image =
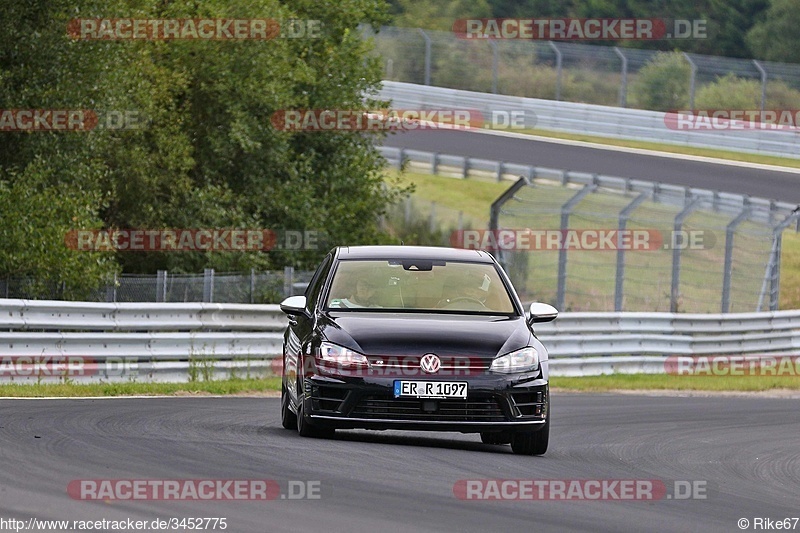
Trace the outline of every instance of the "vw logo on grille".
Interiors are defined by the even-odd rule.
[[[423,372],[430,374],[436,373],[440,370],[441,362],[438,356],[432,353],[430,353],[423,356],[420,361],[420,367]]]

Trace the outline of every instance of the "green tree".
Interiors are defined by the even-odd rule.
[[[399,191],[383,186],[383,162],[373,145],[374,136],[356,132],[296,133],[277,131],[269,121],[274,112],[286,108],[346,109],[371,107],[380,79],[379,61],[367,59],[371,44],[360,38],[357,27],[362,21],[378,26],[388,20],[384,4],[370,0],[336,3],[299,0],[286,5],[275,0],[216,0],[165,2],[157,0],[83,0],[78,3],[58,0],[46,3],[0,3],[0,95],[6,108],[81,109],[131,112],[141,120],[135,127],[118,130],[98,128],[90,132],[0,132],[0,166],[1,194],[11,205],[16,196],[33,198],[26,205],[50,204],[38,222],[63,230],[87,227],[120,228],[220,227],[325,230],[333,243],[363,243],[384,241],[376,220]],[[66,31],[71,18],[236,18],[313,19],[323,22],[320,38],[259,41],[131,41],[71,40]],[[313,265],[327,249],[300,253],[118,253],[99,262],[95,254],[78,254],[80,261],[63,261],[62,278],[96,281],[120,265],[125,272],[152,272],[158,269],[197,271],[205,266],[225,270]],[[56,272],[32,269],[37,254],[50,254],[53,238],[26,250],[26,261],[8,245],[3,248],[0,275],[26,272],[56,276]],[[25,247],[33,240],[7,238],[16,247]],[[19,226],[24,235],[33,226]],[[106,269],[93,268],[92,260]]]
[[[759,21],[747,32],[746,41],[755,57],[767,60],[800,63],[800,34],[798,30],[800,23],[800,12],[796,0],[770,0],[770,5]]]
[[[396,6],[397,13],[391,22],[398,26],[420,28],[434,30],[451,31],[456,20],[471,18],[488,18],[494,16],[487,0],[448,0],[440,1],[398,0]]]

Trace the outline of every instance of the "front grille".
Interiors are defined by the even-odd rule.
[[[421,374],[420,362],[421,356],[380,356],[370,355],[368,357],[372,371],[397,372],[397,376]],[[491,362],[475,357],[466,357],[440,356],[441,365],[438,374],[460,376],[484,374],[488,369]]]
[[[507,420],[497,400],[492,398],[460,400],[456,399],[440,400],[429,400],[387,397],[383,396],[369,396],[360,400],[350,415],[358,418],[377,419],[406,420],[429,420],[463,422],[501,422]],[[430,409],[431,405],[435,406],[435,411]],[[427,409],[422,408],[425,401]]]

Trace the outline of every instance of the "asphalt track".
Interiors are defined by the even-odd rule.
[[[663,157],[580,146],[555,142],[497,135],[481,132],[442,130],[419,130],[388,135],[384,142],[386,146],[399,147],[522,164],[632,178],[677,185],[709,189],[800,204],[800,174],[796,171],[778,171],[690,160],[679,156]]]
[[[280,427],[278,398],[205,397],[44,400],[0,400],[0,518],[78,520],[148,520],[176,517],[226,517],[229,532],[316,531],[739,531],[737,520],[749,518],[751,531],[756,517],[774,519],[800,516],[800,413],[796,399],[721,397],[705,398],[567,394],[554,394],[551,450],[543,457],[515,457],[508,446],[483,445],[476,435],[420,433],[340,431],[333,440],[306,439]],[[287,493],[289,481],[320,481],[319,499],[245,502],[219,501],[86,501],[70,498],[66,489],[71,480],[87,479],[272,479]],[[660,499],[653,501],[481,501],[457,499],[452,487],[461,479],[662,480],[671,491],[675,481],[702,482],[706,499]]]

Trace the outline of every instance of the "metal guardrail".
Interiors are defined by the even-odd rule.
[[[555,323],[537,325],[537,335],[545,342],[552,357],[556,358],[573,354],[589,356],[632,354],[671,355],[745,355],[749,354],[800,355],[800,310],[759,313],[702,314],[644,313],[563,313]]]
[[[800,158],[800,131],[753,129],[707,131],[670,129],[665,119],[666,113],[652,111],[501,95],[390,81],[384,81],[378,98],[392,101],[393,109],[452,109],[477,110],[486,118],[493,117],[492,112],[524,112],[524,127],[623,139],[656,142],[684,146],[708,148],[795,158]]]
[[[495,38],[466,39],[452,31],[439,31],[419,28],[384,26],[378,31],[363,23],[360,27],[363,37],[373,38],[384,66],[384,77],[391,80],[502,94],[597,104],[640,107],[649,91],[637,83],[640,74],[665,56],[662,51],[565,41],[524,40]],[[689,107],[702,98],[702,89],[732,75],[739,84],[747,80],[760,86],[760,102],[757,109],[797,109],[788,95],[800,87],[800,65],[796,64],[688,53],[670,52],[666,57],[672,55],[671,82],[676,84],[668,99]]]
[[[76,382],[109,381],[177,381],[271,374],[274,356],[281,353],[283,332],[287,322],[278,305],[221,304],[201,303],[109,303],[0,299],[0,381],[30,382],[66,379]],[[25,365],[15,367],[9,362],[30,360],[32,367],[36,362],[52,363],[49,368],[25,375]]]
[[[286,320],[278,305],[270,304],[159,303],[105,303],[44,300],[0,299],[0,330],[45,330],[131,331],[144,330],[152,332],[169,330],[189,332],[214,330],[237,331],[284,331]]]
[[[229,375],[260,375],[271,373],[282,348],[282,333],[288,321],[277,305],[197,304],[103,304],[83,302],[0,300],[0,362],[15,358],[75,357],[92,367],[84,375],[70,378],[75,381],[187,381],[193,373],[207,378]],[[800,355],[800,314],[800,310],[739,314],[605,313],[562,313],[555,322],[536,326],[537,334],[549,349],[553,375],[585,375],[613,372],[664,373],[664,356],[714,354],[737,355],[758,354],[781,355]],[[37,381],[37,376],[17,376],[16,381]],[[0,373],[0,381],[9,380]]]

